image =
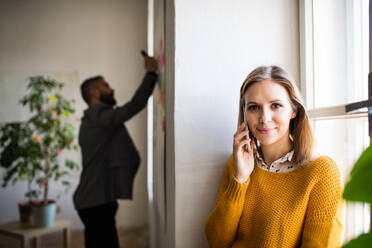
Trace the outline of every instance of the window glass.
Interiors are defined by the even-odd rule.
[[[368,36],[369,29],[368,10],[368,0],[313,0],[313,36],[314,98],[314,107],[318,108],[339,105],[367,99],[368,86],[367,82],[368,68]]]

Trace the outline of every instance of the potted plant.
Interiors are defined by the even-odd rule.
[[[343,194],[343,198],[350,201],[361,202],[372,204],[372,148],[370,145],[362,154],[354,166],[350,174],[350,178],[345,187]],[[346,248],[352,248],[371,247],[372,241],[372,232],[370,228],[369,233],[365,233],[354,239],[349,242],[342,247]]]
[[[31,116],[27,121],[7,123],[0,125],[0,167],[5,169],[2,186],[6,187],[9,182],[15,183],[19,180],[27,180],[28,188],[25,195],[28,197],[33,209],[34,221],[34,225],[41,227],[44,226],[50,226],[53,224],[56,206],[54,200],[48,199],[49,192],[50,180],[59,181],[65,186],[69,187],[69,182],[63,179],[70,171],[78,168],[78,165],[73,161],[67,158],[64,162],[65,166],[61,166],[61,160],[59,155],[65,150],[78,149],[74,142],[75,138],[73,126],[67,120],[69,115],[75,111],[72,106],[72,102],[65,99],[61,94],[63,84],[52,79],[41,76],[30,77],[27,88],[28,92],[20,101],[23,106],[28,106]],[[42,192],[43,196],[40,201],[38,198]]]

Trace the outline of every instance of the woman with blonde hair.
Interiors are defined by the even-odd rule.
[[[205,230],[210,247],[258,247],[341,247],[343,208],[341,202],[342,185],[340,171],[336,163],[328,156],[315,157],[312,150],[313,144],[313,138],[311,128],[307,114],[297,89],[295,85],[284,70],[277,66],[261,66],[252,71],[242,85],[240,93],[240,106],[238,124],[238,129],[234,135],[233,152],[229,159],[225,168],[216,203],[206,223]]]

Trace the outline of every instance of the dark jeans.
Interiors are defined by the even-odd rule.
[[[115,217],[118,207],[118,203],[115,201],[94,207],[83,209],[78,210],[79,216],[83,223],[85,227],[85,248],[118,248],[119,244],[117,232],[116,227]]]

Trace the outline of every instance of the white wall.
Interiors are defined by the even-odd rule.
[[[77,101],[78,117],[82,117],[82,111],[87,107],[80,98],[79,88],[81,81],[88,77],[99,74],[104,75],[114,89],[119,104],[125,103],[130,98],[141,81],[144,71],[142,58],[138,52],[146,46],[147,0],[118,0],[102,1],[98,0],[82,1],[44,1],[40,0],[28,1],[5,0],[0,3],[0,122],[8,121],[23,120],[27,118],[26,112],[18,103],[18,99],[23,95],[27,77],[40,74],[52,74],[57,72],[63,75],[78,75],[77,85],[67,85],[70,93],[69,97],[76,97]],[[125,227],[146,225],[148,221],[146,179],[146,111],[142,111],[139,115],[135,117],[126,124],[142,157],[142,163],[135,181],[133,201],[120,201],[120,207],[117,217],[118,226]],[[16,203],[24,198],[25,184],[20,184],[0,190],[0,223],[18,219]],[[81,223],[72,205],[72,195],[81,172],[76,172],[72,179],[72,189],[58,201],[63,210],[57,217],[70,219],[73,223],[73,228],[82,228]],[[80,152],[71,155],[80,163]],[[52,195],[61,189],[54,188]],[[76,131],[80,123],[75,122]]]
[[[175,182],[175,239],[176,247],[207,247],[204,231],[204,224],[214,204],[224,166],[232,149],[233,134],[236,130],[240,87],[247,74],[257,66],[274,64],[284,67],[297,81],[299,77],[299,49],[298,0],[265,0],[249,1],[243,0],[225,1],[221,0],[187,1],[175,0],[175,65],[174,100]]]

